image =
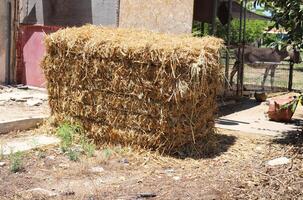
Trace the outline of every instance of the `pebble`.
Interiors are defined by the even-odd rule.
[[[152,198],[158,196],[154,193],[139,193],[137,196],[137,198]]]
[[[260,146],[257,146],[256,149],[256,151],[260,151],[259,152],[263,150],[264,149]]]
[[[171,173],[175,173],[175,170],[173,169],[166,169],[164,172],[168,174]]]
[[[269,161],[266,163],[270,166],[284,165],[290,163],[290,159],[289,159],[285,157],[279,157],[281,158],[277,158]]]
[[[7,164],[5,162],[0,162],[0,167],[3,167]]]
[[[129,164],[129,163],[128,159],[124,158],[119,161],[120,163]]]
[[[54,197],[58,195],[58,194],[52,191],[47,190],[42,188],[33,188],[35,189],[31,189],[27,191],[30,192],[34,194],[43,195],[49,197]]]
[[[95,166],[97,167],[92,167],[89,171],[93,173],[101,173],[105,171],[103,167],[99,166]]]
[[[32,107],[33,106],[38,106],[42,104],[43,103],[42,100],[38,99],[29,99],[29,101],[28,99],[26,103],[27,105]]]
[[[58,165],[60,167],[65,169],[70,167],[69,166],[69,165],[64,163],[62,163]]]
[[[55,160],[55,156],[52,155],[50,156],[45,157],[50,160]]]

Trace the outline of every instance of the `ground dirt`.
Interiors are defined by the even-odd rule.
[[[71,161],[60,150],[58,146],[49,147],[44,149],[36,149],[23,155],[23,170],[16,173],[11,172],[9,168],[11,163],[10,157],[4,157],[1,161],[7,164],[0,168],[0,194],[1,200],[12,199],[78,199],[96,200],[110,199],[146,199],[143,195],[156,195],[152,199],[208,199],[303,199],[303,134],[299,132],[286,134],[284,138],[273,138],[261,136],[254,136],[232,131],[218,130],[217,140],[218,144],[213,154],[207,155],[195,155],[191,157],[178,157],[163,155],[157,153],[116,146],[103,146],[97,151],[95,157],[89,158],[83,155],[78,162]],[[284,155],[291,160],[290,164],[272,167],[267,165],[267,161]],[[91,172],[92,167],[102,167],[100,172]],[[35,188],[40,188],[48,192],[30,192]],[[16,137],[15,132],[1,137],[5,138]],[[33,134],[32,130],[21,134]],[[34,133],[40,133],[39,128]]]

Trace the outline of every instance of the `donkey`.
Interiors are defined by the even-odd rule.
[[[271,72],[270,77],[271,75],[271,87],[273,90],[274,83],[274,79],[276,68],[277,68],[279,63],[284,60],[288,57],[290,58],[289,60],[295,63],[297,63],[301,62],[300,52],[296,51],[287,51],[286,48],[280,50],[272,48],[260,48],[249,46],[245,46],[244,49],[244,64],[246,64],[251,67],[256,68],[265,68],[265,71],[262,83],[261,83],[263,91],[264,89],[265,82],[269,73],[269,71]],[[239,48],[236,52],[236,61],[231,72],[230,80],[231,86],[232,84],[233,78],[240,66],[240,61],[242,57],[242,48]]]

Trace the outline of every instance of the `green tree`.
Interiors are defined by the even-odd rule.
[[[247,20],[246,27],[246,43],[252,43],[256,41],[261,38],[268,37],[267,35],[264,35],[264,31],[272,24],[270,22],[261,20]],[[230,32],[231,40],[231,44],[237,44],[239,39],[239,29],[240,23],[238,19],[234,19],[231,23],[231,34]],[[196,23],[194,23],[194,35],[199,36],[208,35],[210,32],[210,28],[208,24],[205,25],[204,29],[204,33],[200,33],[203,32],[199,22]],[[227,41],[227,25],[223,26],[218,20],[217,22],[217,31],[216,36],[221,38]],[[267,38],[265,41],[269,41]]]
[[[266,9],[270,10],[272,14],[272,20],[276,23],[272,26],[278,28],[283,27],[288,33],[287,43],[290,44],[290,43],[299,48],[303,48],[303,1],[301,0],[255,0],[255,7],[258,5],[264,5]]]

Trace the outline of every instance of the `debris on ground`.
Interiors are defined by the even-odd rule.
[[[275,159],[274,159],[267,162],[268,165],[270,166],[285,165],[290,163],[290,159],[285,157],[280,157]]]
[[[152,198],[158,196],[154,193],[139,193],[137,196],[137,198]]]
[[[59,195],[55,192],[41,188],[34,188],[26,191],[34,195],[35,196],[39,196],[43,195],[42,196],[47,198],[52,197],[58,196]]]

